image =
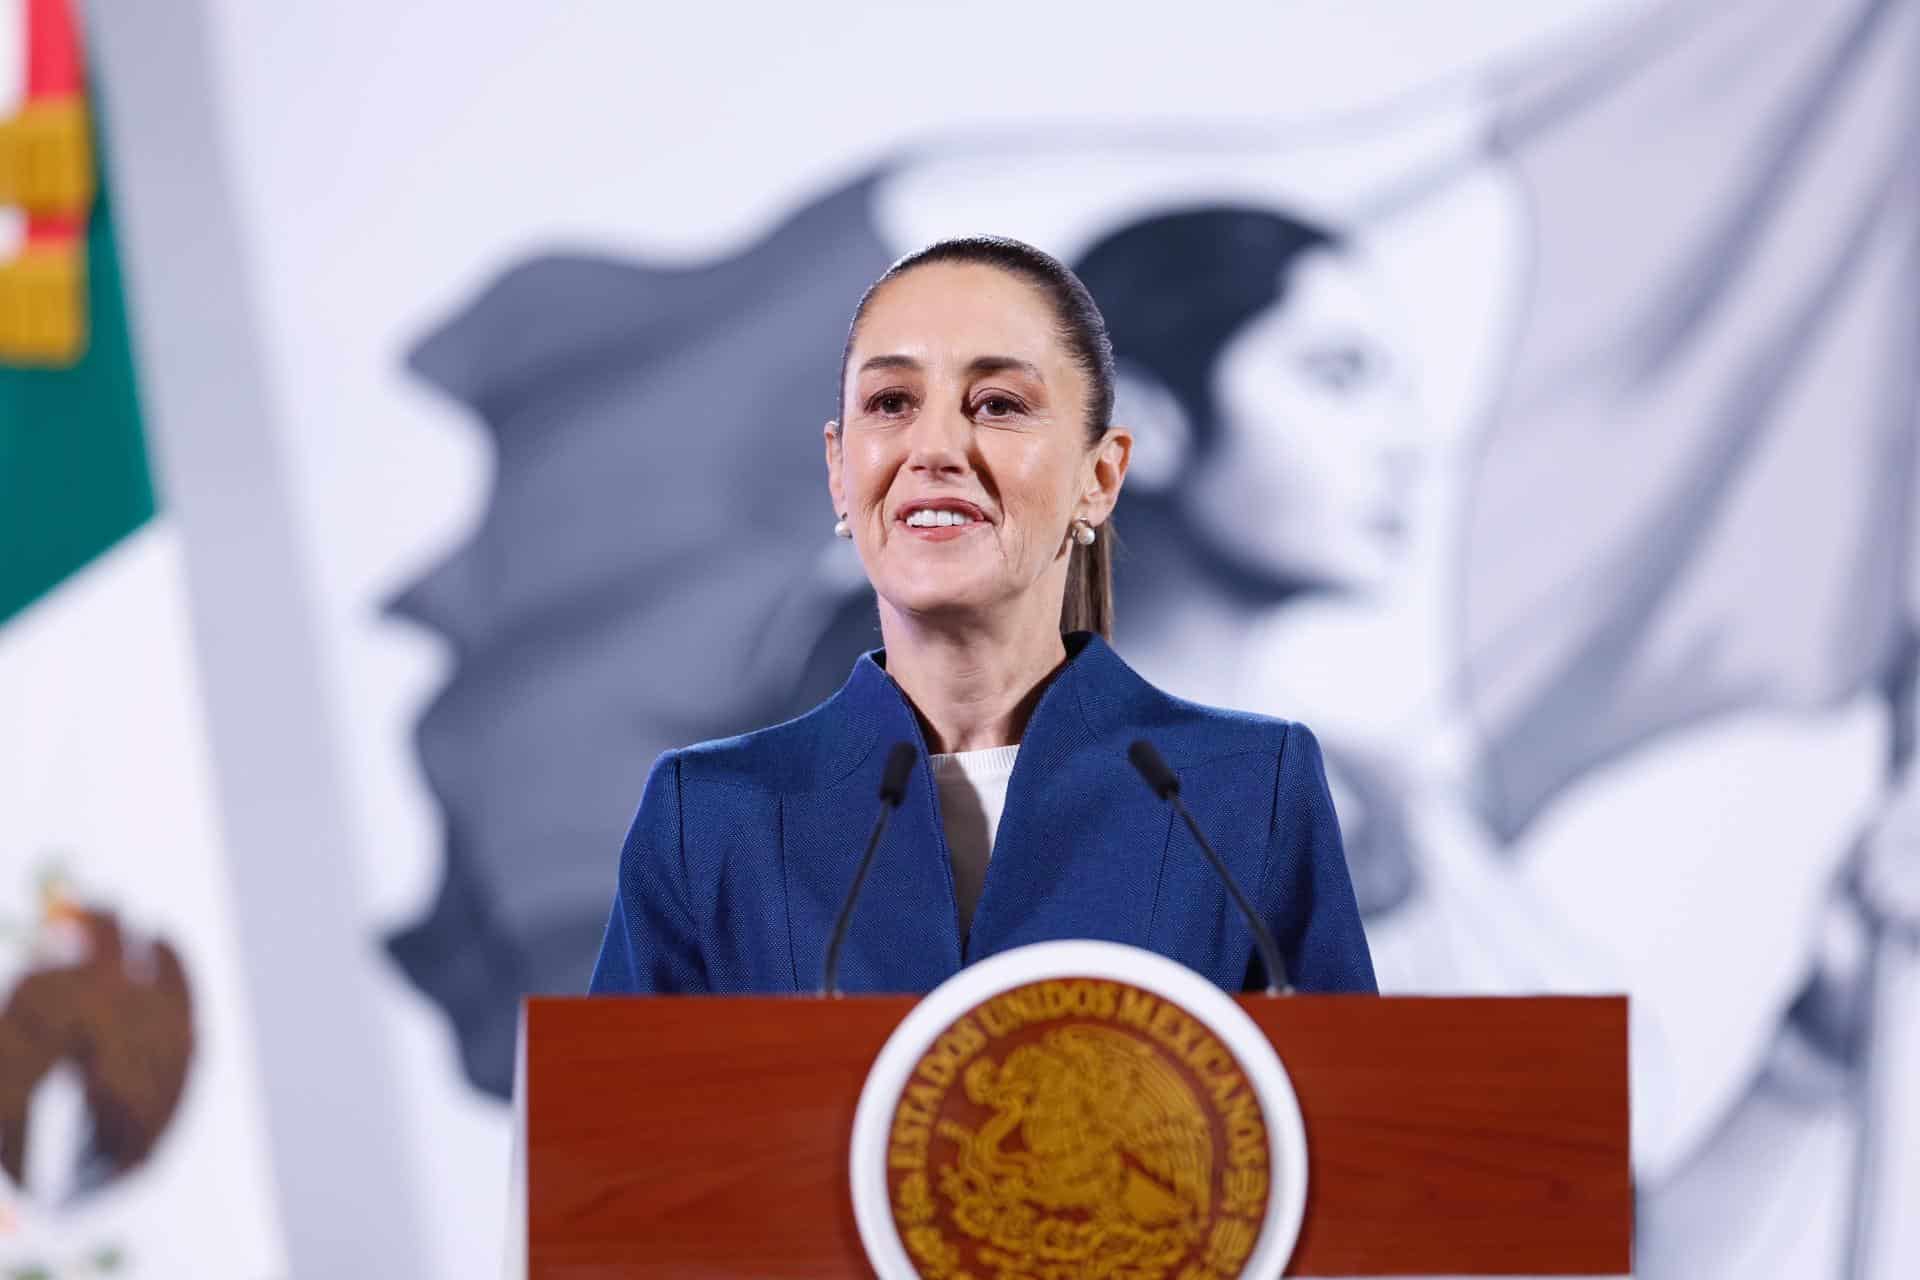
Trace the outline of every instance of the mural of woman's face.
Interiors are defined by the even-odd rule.
[[[1258,573],[1315,586],[1363,590],[1379,585],[1397,565],[1406,538],[1412,463],[1413,397],[1385,317],[1392,314],[1366,268],[1351,251],[1316,247],[1291,262],[1281,302],[1252,318],[1223,349],[1211,375],[1217,427],[1212,444],[1181,486],[1180,499],[1193,526],[1233,559]]]

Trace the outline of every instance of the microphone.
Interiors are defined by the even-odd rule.
[[[916,759],[914,748],[902,740],[891,747],[885,763],[879,793],[882,805],[845,899],[835,920],[824,962],[820,994],[829,997],[838,996],[837,979],[840,955],[856,900],[892,813],[903,803],[906,784]]]
[[[1292,992],[1274,939],[1180,797],[1180,780],[1149,740],[1135,739],[1128,749],[1128,758],[1150,788],[1162,799],[1168,801],[1184,820],[1215,872],[1223,882],[1250,930],[1268,975],[1267,995],[1278,995]]]

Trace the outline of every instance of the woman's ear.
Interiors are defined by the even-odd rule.
[[[1130,476],[1136,488],[1156,493],[1168,491],[1185,468],[1193,445],[1193,426],[1185,407],[1164,382],[1139,366],[1121,360],[1116,369],[1113,421],[1128,424],[1132,437]]]
[[[838,422],[829,419],[825,424],[823,431],[829,490],[836,518],[847,510],[843,500],[842,467],[843,454]]]
[[[1134,447],[1134,436],[1129,427],[1117,423],[1111,426],[1092,452],[1088,483],[1081,496],[1082,517],[1097,523],[1103,522],[1111,515],[1127,476]]]

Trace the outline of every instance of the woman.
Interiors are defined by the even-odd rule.
[[[1376,987],[1315,739],[1302,725],[1185,704],[1146,684],[1111,650],[1110,518],[1129,464],[1132,434],[1111,422],[1114,365],[1104,322],[1082,284],[1059,262],[1017,241],[968,239],[942,242],[895,263],[859,302],[843,356],[840,417],[824,433],[836,533],[851,538],[877,598],[884,649],[861,658],[841,691],[809,714],[767,730],[667,753],[655,764],[622,854],[613,911],[591,985],[594,992],[806,990],[816,985],[833,919],[851,878],[887,748],[903,740],[931,759],[915,776],[856,907],[840,975],[847,990],[926,991],[972,961],[1032,941],[1101,937],[1168,954],[1230,991],[1266,982],[1248,933],[1191,839],[1126,763],[1128,743],[1147,736],[1182,774],[1187,801],[1277,938],[1290,981],[1304,991],[1372,991]]]
[[[1410,554],[1414,400],[1385,302],[1358,247],[1270,209],[1212,205],[1154,214],[1113,231],[1082,255],[1076,269],[1102,306],[1122,360],[1120,402],[1145,461],[1161,446],[1159,463],[1134,466],[1124,504],[1130,553],[1121,584],[1135,602],[1122,637],[1145,671],[1215,700],[1262,701],[1261,676],[1305,671],[1345,712],[1395,673],[1367,661],[1359,628],[1332,612],[1286,632],[1270,620],[1334,597],[1379,607],[1362,625],[1384,630],[1390,582]],[[1475,810],[1468,739],[1438,664],[1412,644],[1397,656],[1402,669],[1429,662],[1426,697],[1402,697],[1378,724],[1327,725],[1326,762],[1378,979],[1390,993],[1446,994],[1619,990],[1626,982],[1614,958],[1540,892]],[[1645,1156],[1666,1094],[1664,1077],[1636,1090],[1636,1153]],[[1634,1001],[1637,1061],[1660,1062],[1653,1000]],[[1329,663],[1327,631],[1342,648]]]
[[[1840,1221],[1831,1166],[1845,1152],[1843,1064],[1861,1059],[1859,986],[1819,972],[1787,1012],[1800,944],[1832,868],[1808,853],[1821,842],[1781,830],[1770,847],[1728,837],[1741,820],[1719,812],[1755,769],[1777,776],[1789,744],[1780,727],[1746,715],[1636,745],[1623,764],[1582,779],[1584,794],[1529,830],[1499,822],[1504,796],[1479,784],[1476,737],[1421,729],[1472,724],[1457,692],[1395,719],[1361,751],[1352,732],[1323,721],[1329,773],[1379,981],[1387,991],[1424,993],[1631,992],[1639,1273],[1706,1274],[1700,1259],[1752,1249],[1746,1232],[1726,1230],[1729,1189],[1764,1185],[1801,1208],[1780,1248],[1808,1274]],[[1130,552],[1120,584],[1132,606],[1120,638],[1149,676],[1234,682],[1199,691],[1257,706],[1248,670],[1309,671],[1349,708],[1381,674],[1363,658],[1316,664],[1310,628],[1259,630],[1259,619],[1320,597],[1370,595],[1382,585],[1406,524],[1382,500],[1411,505],[1405,486],[1412,403],[1396,375],[1380,307],[1365,309],[1361,259],[1326,234],[1264,209],[1206,207],[1153,215],[1112,232],[1076,262],[1122,353],[1120,412],[1138,437],[1123,509]],[[1536,718],[1487,778],[1546,776],[1611,716],[1644,717],[1675,704],[1674,689],[1611,708],[1596,692],[1662,672],[1658,646],[1629,660],[1567,645],[1561,670],[1487,662],[1505,680],[1534,681],[1539,700],[1508,702]],[[1534,455],[1504,471],[1505,534],[1548,526],[1548,508],[1573,491]],[[1530,639],[1621,617],[1621,594],[1592,588],[1592,565],[1568,571],[1567,603],[1513,626]],[[1860,803],[1840,786],[1790,805],[1793,832],[1845,830],[1818,813],[1843,814]],[[1791,748],[1807,764],[1824,756],[1842,779],[1859,743],[1851,732],[1827,732],[1821,751]],[[1840,918],[1826,932],[1829,956],[1859,966],[1866,948]],[[1480,581],[1506,582],[1519,554],[1487,541]],[[1620,890],[1665,875],[1657,902]],[[1763,847],[1801,848],[1797,859],[1752,862]],[[1736,885],[1723,872],[1743,861],[1766,873]],[[1662,824],[1624,846],[1620,838],[1656,812]],[[1665,562],[1644,554],[1622,560],[1657,576]],[[1714,461],[1707,489],[1738,480]],[[1745,916],[1748,929],[1714,929],[1713,922]]]
[[[1208,205],[1157,214],[1126,224],[1090,247],[1075,267],[1107,317],[1120,362],[1120,402],[1138,439],[1134,483],[1125,496],[1131,550],[1141,527],[1156,532],[1130,559],[1129,572],[1157,597],[1186,589],[1235,601],[1242,613],[1314,591],[1365,592],[1382,588],[1400,565],[1405,547],[1417,417],[1398,337],[1384,321],[1392,313],[1361,254],[1323,229],[1269,209]]]
[[[1074,267],[1106,315],[1120,360],[1117,399],[1137,442],[1122,506],[1128,538],[1119,581],[1130,603],[1120,635],[1133,661],[1148,677],[1208,702],[1258,706],[1270,624],[1277,613],[1313,599],[1375,597],[1386,591],[1407,557],[1417,416],[1400,337],[1386,321],[1392,312],[1363,254],[1325,229],[1269,208],[1202,204],[1153,214],[1118,227],[1089,248]],[[1412,885],[1398,770],[1382,752],[1328,736],[1328,767],[1360,904],[1368,916],[1403,902]]]

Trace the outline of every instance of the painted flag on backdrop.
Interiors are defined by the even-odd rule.
[[[1486,740],[1485,812],[1504,836],[1518,835],[1569,782],[1654,734],[1752,704],[1816,708],[1889,681],[1913,635],[1915,353],[1920,337],[1920,157],[1910,134],[1920,106],[1920,4],[1891,0],[1815,5],[1769,0],[1728,9],[1697,5],[1683,24],[1649,23],[1579,76],[1552,62],[1506,90],[1496,149],[1521,182],[1532,214],[1534,260],[1504,397],[1482,445],[1466,546],[1466,692]],[[1595,157],[1633,157],[1633,194],[1619,191],[1620,173]]]
[[[1920,163],[1911,132],[1920,104],[1920,6],[1910,0],[1673,5],[1573,75],[1550,63],[1506,84],[1493,148],[1522,187],[1532,223],[1531,266],[1504,395],[1480,445],[1463,555],[1464,696],[1483,747],[1478,789],[1484,820],[1509,841],[1554,828],[1555,804],[1602,770],[1710,741],[1718,762],[1734,759],[1732,723],[1760,719],[1812,741],[1813,726],[1865,705],[1892,726],[1879,753],[1810,752],[1789,797],[1693,785],[1657,812],[1609,806],[1603,888],[1580,895],[1586,926],[1632,965],[1639,1006],[1666,1009],[1662,1086],[1676,1100],[1659,1143],[1636,1140],[1639,1275],[1864,1276],[1914,1275],[1920,1235],[1908,1222],[1920,1176],[1911,1082],[1920,1078],[1920,951],[1888,930],[1853,869],[1875,841],[1875,809],[1914,804],[1915,539]],[[1855,789],[1870,797],[1859,816],[1822,839],[1748,844],[1716,837],[1721,817],[1775,806],[1793,814]],[[1757,1203],[1794,1204],[1791,1222],[1763,1229],[1748,1211]],[[1678,838],[1680,807],[1706,811],[1705,839]]]
[[[267,1276],[284,1270],[213,800],[213,778],[191,651],[181,554],[154,496],[109,201],[97,161],[78,30],[69,0],[0,1],[0,411],[0,1272],[55,1277]]]

